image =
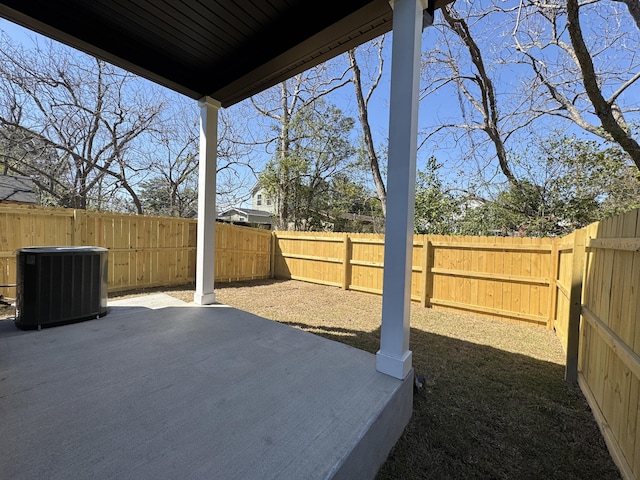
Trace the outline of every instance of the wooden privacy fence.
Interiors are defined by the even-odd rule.
[[[460,311],[543,326],[553,325],[555,279],[551,276],[553,261],[558,256],[552,239],[415,235],[413,241],[411,299],[426,307],[443,310]],[[384,235],[357,234],[274,232],[275,246],[274,272],[276,277],[296,279],[376,294],[382,294],[384,259]]]
[[[636,210],[591,225],[584,229],[585,247],[582,298],[577,302],[582,321],[579,325],[578,380],[581,388],[588,400],[615,461],[626,479],[640,479],[640,213]]]
[[[114,292],[161,286],[184,285],[195,281],[196,238],[197,220],[180,218],[128,215],[80,210],[8,205],[0,205],[0,285],[16,284],[16,253],[20,248],[32,246],[95,246],[108,248],[108,291]],[[216,223],[215,281],[251,280],[270,277],[271,234],[267,231]],[[0,293],[10,297],[16,294],[14,290],[3,288]]]
[[[635,211],[597,223],[558,239],[426,236],[413,236],[411,299],[426,307],[471,313],[554,328],[566,352],[566,379],[578,381],[593,411],[613,458],[625,479],[634,480],[640,478],[640,210]],[[274,274],[278,277],[296,279],[378,294],[382,293],[384,239],[383,235],[275,232]]]

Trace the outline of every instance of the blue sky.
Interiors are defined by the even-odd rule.
[[[445,167],[442,172],[450,182],[459,183],[469,182],[468,174],[475,165],[461,163],[468,145],[463,141],[458,142],[452,135],[442,135],[434,142],[428,144],[418,152],[418,168],[423,168],[425,161],[433,153]],[[391,33],[386,38],[384,76],[370,103],[369,118],[376,145],[386,144],[388,128],[390,78],[389,74],[391,67],[390,55]],[[457,92],[450,86],[436,95],[432,95],[420,102],[419,121],[421,129],[440,124],[458,116],[460,111]],[[508,69],[495,68],[490,74],[495,75],[496,89],[500,100],[513,97],[518,88],[523,89],[527,85],[520,85],[518,66]],[[474,25],[481,33],[487,52],[504,41],[504,37],[509,35],[510,25],[489,25]],[[332,95],[331,100],[348,115],[357,118],[357,109],[351,84]],[[29,37],[36,34],[0,18],[0,28],[10,35],[13,39],[22,42],[30,42]],[[423,36],[423,53],[441,47],[441,40],[435,27],[425,29]],[[583,19],[583,28],[586,36],[593,38],[598,34],[601,25],[606,19],[586,15]],[[488,162],[489,177],[496,169],[496,161],[490,162],[491,153],[490,148],[485,154],[487,158],[480,157],[475,159],[476,163]],[[551,128],[554,124],[553,120],[548,119],[540,124],[541,134],[551,134]],[[523,141],[511,142],[511,148],[525,152],[528,138]],[[570,125],[566,131],[584,138],[590,138],[584,132]],[[640,108],[640,93],[637,84],[629,94],[632,102],[635,97]],[[504,1],[505,7],[514,7],[518,2]],[[496,57],[487,56],[485,62],[496,61]],[[637,35],[637,29],[629,22],[632,33]],[[632,58],[630,62],[637,68],[638,60]],[[478,0],[474,4],[481,5],[485,0]],[[487,68],[492,69],[497,65],[491,63]],[[263,158],[260,162],[266,162],[269,158]],[[497,180],[505,180],[498,175]],[[436,13],[436,21],[440,20]],[[617,61],[613,57],[610,62]]]

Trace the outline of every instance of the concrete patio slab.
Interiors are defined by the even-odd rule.
[[[109,313],[103,318],[35,331],[20,331],[9,321],[0,321],[0,478],[13,479],[245,479],[372,479],[411,417],[412,379],[401,381],[375,371],[375,355],[223,305],[202,306],[187,304],[166,295],[160,294],[109,302]]]

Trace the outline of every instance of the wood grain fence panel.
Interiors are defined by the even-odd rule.
[[[15,258],[15,253],[18,243],[16,237],[16,226],[17,222],[16,215],[5,211],[0,210],[0,285],[12,285],[16,283],[16,274],[15,269],[16,265]],[[4,287],[0,289],[0,294],[13,298],[15,297],[16,292],[14,287]]]
[[[640,376],[634,375],[630,376],[627,414],[626,419],[626,434],[624,452],[630,466],[636,477],[640,479]],[[640,309],[640,253],[636,251],[633,256],[633,267],[628,288],[630,291],[629,306],[625,314],[625,320],[630,324],[626,332],[629,340],[627,344],[636,355],[640,356],[640,319],[638,313]],[[634,237],[640,240],[640,210],[636,210],[636,229]],[[633,454],[628,452],[633,450]]]
[[[165,254],[163,256],[165,259],[163,281],[167,281],[177,274],[177,256],[174,250],[176,246],[175,225],[171,219],[165,219],[161,222],[165,225],[163,229]]]
[[[384,264],[384,235],[375,234],[377,235],[367,235],[366,238],[371,241],[368,247],[371,257],[375,261]],[[382,292],[384,281],[383,269],[376,267],[372,270],[372,274],[370,278],[371,284],[371,288],[377,292]]]
[[[481,250],[473,249],[469,249],[470,257],[469,267],[471,271],[475,273],[482,272],[480,265],[480,258]],[[479,298],[480,279],[473,277],[470,280],[469,293],[469,297],[470,301]],[[473,242],[474,241],[473,237],[467,237],[469,242]]]
[[[536,253],[529,250],[523,250],[522,252],[521,275],[525,277],[532,277],[532,258]],[[531,312],[532,308],[532,303],[531,294],[532,286],[529,284],[523,284],[521,290],[521,302],[523,313]],[[531,239],[525,238],[522,242],[522,246],[529,247],[531,244]]]
[[[421,235],[414,235],[413,240],[412,256],[411,263],[412,267],[411,280],[411,297],[412,301],[419,302],[422,297],[422,282],[423,272],[422,268],[423,250],[423,241],[424,237]]]
[[[616,390],[618,386],[618,379],[615,373],[618,368],[616,357],[600,336],[599,341],[601,345],[604,369],[602,383],[602,398],[600,406],[606,419],[611,427],[613,427],[612,422],[615,418],[615,414],[618,406],[618,400]],[[605,249],[604,276],[602,280],[602,292],[600,314],[596,313],[597,317],[610,329],[612,325],[611,309],[612,301],[612,287],[614,283],[614,271],[617,266],[616,257],[617,252],[609,249]],[[617,218],[611,218],[602,222],[603,230],[603,236],[606,238],[614,238],[619,236],[617,233]]]
[[[186,284],[195,281],[197,222],[191,219],[143,216],[64,209],[53,209],[38,207],[21,207],[0,205],[0,282],[15,283],[15,252],[21,247],[34,246],[85,245],[103,247],[109,249],[108,284],[109,292],[122,291],[129,289]],[[221,233],[220,238],[228,240],[230,246],[222,242],[216,249],[217,258],[225,259],[232,258],[234,272],[230,275],[223,271],[223,280],[217,277],[215,281],[264,278],[271,277],[271,232],[257,229],[247,229],[241,233]],[[216,224],[216,231],[224,229],[220,225],[233,229],[247,228]],[[0,293],[9,296],[15,292],[2,289]]]
[[[494,297],[496,308],[506,311],[510,311],[510,305],[507,304],[507,292],[510,297],[511,289],[511,283],[507,281],[496,281],[495,283],[496,289]],[[498,275],[506,275],[506,268],[511,252],[510,250],[498,250],[495,257],[494,270]],[[516,244],[521,239],[517,238],[512,238],[498,237],[495,242],[499,245],[505,245],[507,242]],[[510,320],[508,317],[503,320]]]
[[[637,415],[637,407],[635,412],[630,411],[632,377],[638,378],[630,370],[628,366],[620,359],[619,352],[609,348],[607,352],[607,380],[605,384],[605,395],[603,401],[603,411],[610,416],[613,430],[619,439],[619,444],[625,456],[633,458],[633,449],[635,445],[635,422]],[[631,317],[625,317],[625,311],[631,299],[631,288],[627,288],[633,277],[634,252],[625,250],[614,250],[611,297],[609,315],[609,327],[624,345],[629,345],[630,332],[634,323],[627,320],[634,318],[637,312]],[[617,237],[628,238],[635,236],[637,217],[636,211],[615,218],[613,234]],[[634,428],[629,428],[632,423]]]
[[[508,311],[516,311],[512,304],[512,297],[516,286],[515,282],[503,281],[501,291],[502,295],[501,304],[501,308]],[[506,250],[502,252],[502,263],[500,271],[504,275],[513,277],[514,250]],[[512,241],[515,245],[521,245],[521,238],[513,238]],[[515,321],[509,318],[508,320]]]
[[[430,279],[427,283],[429,290],[429,303],[432,308],[448,311],[473,312],[497,319],[545,325],[549,322],[547,305],[540,306],[542,302],[549,302],[548,292],[551,282],[549,276],[551,269],[543,263],[550,261],[552,248],[550,239],[533,243],[528,239],[513,238],[429,236],[430,254],[426,270]],[[530,305],[521,301],[522,295],[528,295],[532,285],[541,290],[534,311],[529,311]],[[537,256],[541,264],[536,277],[527,272],[531,271],[530,263],[524,266],[533,256]],[[414,272],[425,270],[414,265]],[[413,261],[417,262],[417,254]]]
[[[142,266],[143,256],[139,250],[141,246],[139,242],[140,229],[144,228],[142,219],[136,216],[128,218],[129,236],[129,246],[130,250],[129,257],[129,283],[141,286],[146,286],[144,280],[144,270]]]
[[[621,278],[617,283],[620,289],[617,293],[621,307],[620,318],[620,325],[617,333],[623,341],[633,349],[635,337],[636,323],[628,320],[633,318],[638,314],[639,310],[637,310],[639,295],[638,290],[640,287],[640,256],[638,252],[628,251],[619,251],[623,267]],[[639,216],[639,210],[635,210],[626,213],[622,219],[622,227],[621,232],[623,237],[628,238],[635,238],[640,227]]]
[[[526,314],[521,303],[521,289],[527,284],[523,281],[519,282],[506,282],[504,290],[503,301],[507,309],[516,313]],[[504,263],[504,274],[515,279],[520,278],[525,279],[526,277],[522,275],[522,249],[510,250],[505,252],[506,256]],[[515,246],[523,247],[523,238],[513,239]],[[516,321],[513,317],[511,320]]]
[[[449,298],[452,302],[458,303],[462,303],[462,299],[460,293],[463,287],[463,277],[455,275],[445,277],[449,284],[448,292],[450,293]],[[464,271],[462,264],[462,258],[463,252],[461,249],[453,247],[449,249],[450,258],[449,269],[453,271]],[[448,242],[452,244],[461,243],[458,238],[449,237]]]
[[[276,232],[278,244],[278,253],[283,259],[276,261],[276,276],[280,278],[289,278],[331,285],[342,286],[343,279],[342,270],[344,252],[341,250],[344,246],[343,237],[333,233],[327,234],[316,232]]]
[[[640,356],[634,349],[634,343],[635,331],[640,323],[637,319],[638,311],[628,306],[637,304],[638,288],[638,273],[634,269],[640,268],[640,252],[620,250],[616,252],[622,257],[622,280],[618,281],[619,291],[612,291],[616,296],[616,302],[621,304],[620,321],[614,330],[625,346],[629,347],[640,361]],[[637,426],[638,411],[640,407],[638,403],[638,382],[640,378],[637,371],[632,373],[626,364],[620,364],[617,373],[621,396],[621,402],[617,428],[620,432],[620,444],[625,456],[630,459],[630,465],[640,473],[640,465],[635,466],[634,451],[640,447],[640,443],[637,439],[638,435]],[[638,230],[638,209],[627,213],[619,219],[619,230],[623,238],[631,238],[636,237]]]
[[[351,243],[351,257],[349,261],[351,270],[351,289],[374,293],[381,293],[383,282],[384,243],[384,236],[372,234],[349,234]]]
[[[443,277],[435,272],[439,269],[444,269],[444,266],[446,251],[440,251],[439,247],[436,247],[437,244],[443,241],[443,237],[438,235],[434,235],[429,237],[432,243],[433,260],[432,265],[432,278],[431,299],[446,299],[447,294],[444,290],[445,283]],[[432,303],[432,308],[437,309],[438,307]]]
[[[178,280],[186,283],[190,281],[189,272],[190,271],[189,264],[189,250],[187,246],[189,239],[189,230],[187,224],[178,220],[175,224],[179,230],[180,234],[178,238],[179,242],[178,250],[177,251],[179,256],[178,261],[178,270],[179,274],[177,277]],[[247,270],[251,268],[250,262],[246,266]]]
[[[488,280],[487,283],[486,296],[482,299],[478,299],[478,304],[489,309],[500,308],[496,301],[496,296],[498,288],[498,284],[493,280]],[[486,273],[493,274],[497,273],[496,270],[496,253],[495,248],[487,251]],[[492,318],[497,318],[493,314]]]
[[[451,302],[455,302],[456,300],[455,286],[454,277],[442,275],[443,291],[445,294],[441,299]],[[457,253],[456,248],[441,248],[435,253],[441,252],[444,258],[443,266],[447,271],[455,270]],[[449,245],[455,242],[454,238],[447,236],[444,240]],[[447,307],[447,311],[451,308]]]
[[[571,282],[573,255],[573,245],[575,234],[571,234],[561,240],[564,246],[558,246],[557,260],[556,279],[555,285],[556,291],[556,297],[554,319],[556,333],[562,343],[564,351],[567,352],[567,343],[568,337],[570,301]]]
[[[481,248],[478,250],[478,272],[488,272],[487,263],[488,260],[487,257],[488,250]],[[477,304],[480,305],[481,303],[480,299],[486,299],[487,295],[488,287],[488,282],[483,279],[478,281],[479,284],[478,289]],[[476,242],[480,248],[482,245],[482,244],[487,243],[491,240],[487,237],[477,238]]]
[[[541,304],[543,301],[543,296],[541,293],[541,288],[537,285],[531,285],[530,292],[530,307],[529,311],[534,314],[538,315],[542,315],[541,308]],[[541,260],[539,255],[531,255],[531,277],[541,277]],[[538,239],[527,239],[530,240],[532,245]]]
[[[526,284],[520,282],[512,284],[511,293],[511,310],[518,314],[526,314],[527,312],[522,302],[522,291],[527,288]],[[519,278],[520,277],[524,278],[522,265],[523,259],[523,254],[522,250],[519,250],[511,252],[511,274],[515,277]]]
[[[129,254],[128,250],[129,242],[127,226],[123,224],[123,218],[117,217],[110,215],[110,220],[112,224],[112,233],[113,243],[108,256],[113,256],[114,280],[114,287],[122,289],[130,284],[129,267]]]
[[[188,229],[189,233],[187,247],[188,247],[189,263],[189,270],[188,277],[190,281],[195,281],[196,275],[197,238],[197,222],[188,222]],[[270,259],[266,259],[268,263],[261,273],[265,276],[262,278],[269,278],[272,274]],[[270,255],[271,238],[268,239],[269,245],[268,250]]]
[[[590,240],[598,236],[599,223],[595,223],[586,227],[586,235],[587,241],[586,256],[585,281],[583,289],[583,303],[589,307],[593,311],[597,310],[598,297],[600,293],[600,286],[596,283],[600,275],[602,258],[589,244]],[[582,321],[582,336],[583,340],[580,350],[580,354],[582,361],[580,371],[586,380],[595,395],[596,374],[595,367],[598,363],[593,359],[596,357],[597,337],[588,323]]]
[[[215,281],[223,282],[262,279],[269,278],[271,274],[271,232],[252,228],[235,226],[221,223],[216,223]],[[184,226],[180,239],[188,245],[194,241],[193,233],[188,226]],[[187,259],[190,249],[183,249],[183,255]],[[182,274],[187,275],[186,269]]]
[[[445,274],[443,276],[443,281],[447,284],[446,290],[448,293],[447,299],[452,302],[457,302],[459,295],[458,297],[459,284],[461,284],[461,280],[458,276],[454,276]],[[448,248],[445,254],[448,261],[445,263],[447,271],[456,271],[459,263],[458,260],[459,249],[454,247]],[[451,245],[459,243],[456,238],[449,236],[446,238],[446,242]]]
[[[169,228],[169,246],[171,249],[171,253],[169,254],[170,262],[169,269],[170,267],[169,278],[175,277],[176,278],[180,278],[180,267],[179,263],[180,255],[179,247],[181,243],[181,229],[176,221],[172,219],[167,221]]]
[[[592,303],[585,299],[585,303],[590,309],[592,304],[594,314],[606,324],[608,320],[608,315],[609,297],[612,269],[613,252],[604,250],[594,252],[594,257],[597,261],[597,277],[594,279],[597,286],[597,295]],[[607,347],[592,327],[593,334],[593,347],[594,356],[593,361],[596,367],[594,370],[594,390],[595,397],[601,408],[604,401],[606,374]],[[597,236],[604,238],[611,236],[609,232],[611,222],[605,221],[600,222]]]
[[[583,315],[579,361],[581,379],[580,385],[588,399],[614,458],[625,478],[640,478],[640,436],[638,426],[640,419],[640,356],[636,347],[640,319],[638,313],[640,306],[640,254],[634,246],[640,236],[639,211],[632,211],[620,216],[608,219],[587,227],[587,255],[583,296]]]
[[[157,246],[159,253],[157,260],[156,278],[158,283],[161,284],[168,282],[170,273],[171,264],[169,256],[164,253],[170,248],[170,244],[168,242],[168,230],[170,229],[165,218],[161,218],[158,222],[157,227]],[[216,259],[215,261],[214,268],[218,267],[219,263]]]
[[[478,280],[475,276],[467,276],[464,280],[463,297],[465,300],[465,302],[472,302],[474,298],[471,293],[472,289],[472,284]],[[465,270],[474,273],[478,272],[473,267],[473,249],[463,249],[463,265]],[[462,240],[466,243],[473,243],[473,237],[469,236],[464,236]]]

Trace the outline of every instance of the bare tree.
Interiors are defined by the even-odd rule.
[[[142,137],[152,128],[162,106],[140,79],[101,60],[86,56],[50,41],[35,45],[33,51],[13,46],[6,36],[2,36],[0,54],[0,87],[2,94],[0,109],[0,127],[5,134],[3,139],[4,169],[9,172],[32,177],[37,186],[48,196],[50,202],[56,205],[77,208],[100,207],[105,201],[104,194],[115,195],[120,188],[127,192],[137,211],[142,213],[142,206],[135,190],[132,179],[145,170],[135,162]],[[16,141],[30,144],[32,148],[24,150]]]
[[[385,37],[384,35],[378,39],[371,42],[370,46],[376,49],[376,56],[378,60],[376,69],[366,94],[363,93],[363,86],[361,70],[359,66],[356,54],[357,49],[352,49],[347,52],[352,73],[352,81],[358,107],[359,119],[363,134],[363,141],[368,161],[369,166],[373,179],[377,196],[380,202],[383,215],[386,217],[386,203],[387,197],[385,185],[381,174],[379,160],[374,144],[368,113],[368,107],[373,93],[378,86],[382,77],[384,63],[383,50]]]
[[[614,0],[625,4],[628,8],[629,12],[639,30],[640,28],[640,0]]]
[[[140,193],[145,213],[180,217],[191,216],[196,212],[198,187],[198,115],[196,102],[188,102],[177,98],[161,114],[156,128],[152,133],[151,147],[145,153],[150,176],[140,184]]]
[[[454,77],[457,86],[469,103],[481,116],[482,121],[476,124],[479,129],[485,132],[493,144],[500,168],[507,180],[512,184],[517,184],[517,180],[507,159],[507,150],[505,146],[505,137],[510,136],[501,130],[501,119],[494,84],[486,67],[484,59],[478,44],[472,35],[466,20],[460,16],[453,6],[448,5],[441,10],[444,19],[451,31],[455,33],[467,49],[470,59],[475,71],[468,75],[463,75],[458,72]],[[470,82],[477,91],[476,96],[468,85]],[[450,64],[451,68],[455,71],[460,67]]]
[[[423,137],[419,149],[430,148],[430,153],[442,158],[442,144],[455,150],[454,161],[444,163],[448,169],[457,169],[460,181],[456,187],[470,198],[480,195],[485,196],[506,180],[511,185],[517,187],[520,173],[510,155],[510,145],[517,145],[540,116],[530,112],[519,96],[520,76],[509,70],[509,65],[504,61],[506,44],[503,35],[505,27],[496,14],[475,3],[462,3],[460,11],[452,5],[444,6],[430,31],[431,39],[429,48],[423,53],[421,102],[434,104],[441,95],[457,100],[458,108],[433,110],[428,123],[421,128]]]
[[[513,37],[516,49],[522,56],[522,61],[530,66],[534,75],[529,92],[531,110],[568,120],[591,134],[618,144],[640,169],[640,148],[627,119],[629,115],[637,117],[640,109],[634,89],[640,85],[640,64],[636,56],[640,46],[636,28],[631,25],[627,15],[613,3],[597,0],[580,4],[575,0],[560,1],[535,0],[525,3],[515,12],[511,14],[514,24]],[[638,24],[637,1],[629,0],[627,4],[634,21]],[[585,39],[582,22],[587,22],[589,30],[589,45]]]

